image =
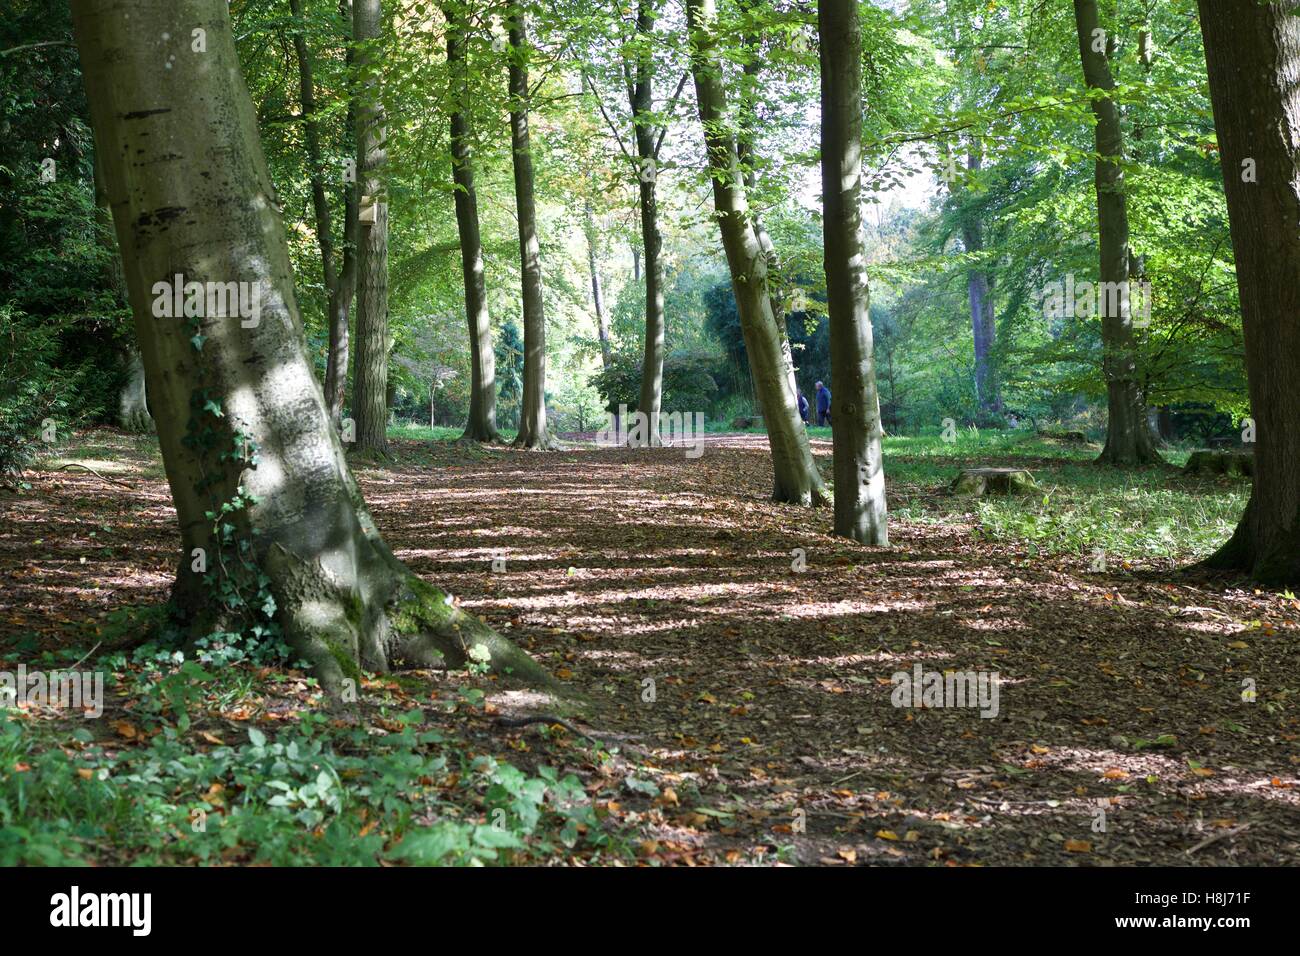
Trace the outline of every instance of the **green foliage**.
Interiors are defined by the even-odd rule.
[[[1246,503],[1248,484],[1184,478],[1171,467],[1125,470],[1096,466],[1097,448],[1070,446],[1039,437],[1026,429],[1007,431],[958,429],[954,441],[944,441],[940,430],[928,429],[915,437],[889,437],[884,441],[885,469],[891,480],[891,511],[896,517],[933,522],[971,522],[978,539],[1021,545],[1028,555],[1103,553],[1110,558],[1160,557],[1179,560],[1202,558],[1215,550],[1232,534]],[[951,498],[942,492],[961,467],[988,466],[992,461],[1001,467],[1024,467],[1046,491],[1041,498]],[[1176,449],[1165,452],[1171,464],[1181,463],[1187,453]]]
[[[155,713],[187,714],[210,688],[213,677],[189,662],[157,682],[139,716],[157,729],[144,746],[108,749],[83,727],[65,736],[17,718],[0,721],[0,764],[22,771],[0,775],[0,866],[100,863],[166,865],[236,861],[277,865],[378,865],[381,861],[425,865],[478,865],[525,861],[580,846],[591,852],[624,853],[616,834],[606,830],[578,779],[542,764],[533,776],[492,758],[476,757],[426,724],[420,711],[383,715],[387,733],[333,726],[325,715],[308,713],[273,738],[250,725],[246,743],[203,747],[181,722],[158,724]],[[150,698],[165,702],[153,711]]]
[[[76,411],[78,390],[95,371],[84,366],[58,368],[61,349],[57,332],[39,321],[0,303],[0,484],[13,485],[20,479],[23,469],[46,444],[45,437],[51,431],[55,440],[67,436],[69,428],[79,420]]]
[[[712,408],[717,389],[714,373],[717,363],[712,356],[695,353],[672,353],[665,357],[663,371],[663,388],[661,408],[664,412],[680,411],[692,413]],[[640,356],[621,352],[614,357],[610,367],[591,377],[591,385],[599,392],[608,412],[617,412],[620,405],[626,405],[630,412],[638,409],[642,374],[642,362]]]

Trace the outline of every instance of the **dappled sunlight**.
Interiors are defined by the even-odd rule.
[[[585,722],[654,762],[661,786],[726,781],[742,829],[788,825],[799,808],[811,830],[874,846],[883,859],[980,859],[1012,831],[1041,858],[1071,863],[1063,841],[1111,853],[1139,819],[1147,835],[1179,854],[1250,819],[1249,840],[1281,844],[1300,800],[1293,717],[1262,705],[1283,691],[1297,642],[1292,626],[1269,623],[1257,595],[1090,571],[1087,558],[1026,555],[1015,543],[972,542],[972,525],[895,519],[889,550],[862,548],[830,535],[830,514],[768,503],[770,469],[749,435],[691,462],[674,454],[603,449],[538,456],[502,450],[451,468],[360,469],[360,485],[396,557],[519,644],[592,703]],[[127,455],[129,492],[82,472],[34,472],[40,496],[7,500],[0,530],[0,568],[13,628],[57,626],[79,640],[86,609],[163,601],[173,581],[180,543],[164,482],[146,478],[149,458]],[[987,718],[969,706],[894,706],[894,676],[923,672],[999,674],[998,714]],[[549,706],[502,685],[490,698],[504,714]],[[1241,680],[1257,681],[1261,703],[1241,703]],[[1105,811],[1114,839],[1090,831],[1097,810]],[[718,836],[689,830],[706,847]],[[794,568],[796,548],[804,550],[805,570]]]

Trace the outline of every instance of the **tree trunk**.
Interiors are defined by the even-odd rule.
[[[125,304],[126,296],[125,279],[115,240],[112,214],[100,152],[95,149],[93,160],[93,183],[96,208],[95,215],[95,238],[103,263],[103,278],[107,287],[113,290],[115,302]],[[143,363],[137,348],[131,345],[125,354],[126,380],[119,394],[118,423],[124,430],[136,433],[148,433],[154,430],[149,408]]]
[[[345,387],[348,347],[348,316],[355,283],[355,254],[356,204],[353,188],[347,189],[344,214],[345,247],[341,272],[336,266],[334,253],[332,215],[325,185],[326,171],[320,144],[312,63],[306,42],[301,0],[290,0],[290,8],[296,22],[293,41],[299,70],[300,97],[311,181],[313,210],[322,262],[323,283],[327,295],[326,318],[329,336],[324,392],[333,427],[339,428]]]
[[[386,160],[384,115],[377,73],[379,56],[376,48],[382,32],[381,0],[353,0],[355,56],[360,76],[356,109],[358,154],[357,176],[360,199],[356,302],[356,345],[352,410],[356,431],[356,448],[363,453],[387,456],[388,387],[388,208],[381,178]]]
[[[596,315],[599,341],[601,349],[603,369],[608,369],[612,363],[612,357],[610,335],[608,320],[605,310],[598,265],[597,244],[597,232],[590,205],[584,207],[585,220],[584,225],[588,251],[588,260],[594,310]]]
[[[759,34],[752,32],[745,32],[741,41],[747,52],[742,68],[744,83],[736,148],[747,198],[756,190],[758,157],[755,143],[758,131],[757,94],[762,87],[761,74],[764,60],[761,55]],[[769,295],[772,313],[776,321],[783,359],[790,388],[797,397],[798,393],[793,357],[786,320],[787,298],[779,280],[780,258],[758,212],[751,208],[749,217],[759,244],[767,261],[769,273]],[[755,0],[741,0],[741,9],[748,15],[755,4]]]
[[[453,5],[443,8],[447,21],[447,61],[455,98],[450,120],[451,132],[451,161],[454,184],[454,198],[460,245],[471,363],[471,388],[469,413],[462,439],[483,442],[500,442],[496,419],[496,395],[495,354],[492,341],[485,282],[485,272],[470,142],[469,118],[466,112],[468,89],[464,16]]]
[[[1256,427],[1253,492],[1233,537],[1208,562],[1212,567],[1243,571],[1269,585],[1300,584],[1300,378],[1294,369],[1300,347],[1300,178],[1295,161],[1300,138],[1300,23],[1288,1],[1262,4],[1253,0],[1200,0],[1200,16],[1236,263],[1250,400]]]
[[[1146,426],[1145,406],[1136,370],[1136,347],[1128,294],[1098,296],[1102,323],[1103,367],[1108,393],[1108,413],[1107,440],[1099,461],[1112,464],[1147,464],[1161,461]],[[1095,119],[1095,186],[1097,198],[1100,258],[1100,282],[1114,289],[1128,289],[1131,256],[1123,168],[1124,143],[1118,106],[1108,94],[1091,100]],[[1077,31],[1084,77],[1089,90],[1111,92],[1115,86],[1109,64],[1109,53],[1096,47],[1108,47],[1113,38],[1101,30],[1097,0],[1074,0]]]
[[[647,425],[646,444],[657,447],[662,444],[659,427],[662,404],[662,384],[665,344],[665,307],[663,287],[662,243],[657,214],[657,156],[653,120],[653,66],[648,48],[641,46],[634,70],[634,81],[629,90],[635,141],[639,165],[638,173],[639,199],[645,266],[645,337],[638,411],[644,413]],[[656,16],[655,0],[639,0],[636,28],[639,40],[649,44]]]
[[[143,361],[137,348],[131,348],[127,358],[127,380],[119,396],[119,424],[124,430],[136,433],[148,433],[154,429],[148,405],[146,381]]]
[[[999,392],[992,364],[992,354],[996,338],[992,277],[982,268],[971,268],[968,273],[968,291],[975,361],[975,380],[977,404],[982,413],[996,413],[1000,408]],[[967,212],[962,217],[963,244],[968,254],[976,254],[984,250],[983,230],[979,221],[974,214]],[[968,169],[975,171],[981,169],[981,157],[978,149],[972,146],[967,159]]]
[[[274,597],[273,619],[335,700],[361,670],[465,660],[474,644],[483,646],[497,667],[543,683],[546,677],[529,658],[478,620],[448,604],[446,595],[413,575],[394,558],[375,528],[347,465],[309,358],[296,303],[285,233],[258,136],[253,105],[243,81],[225,0],[177,0],[150,7],[148,30],[139,26],[140,0],[73,0],[73,15],[96,144],[102,155],[134,319],[154,404],[159,440],[184,542],[172,603],[197,636],[233,622],[225,595],[239,594],[244,611],[264,616],[273,611],[255,591],[266,580]],[[200,291],[188,317],[166,317],[177,275]],[[237,315],[213,303],[214,288],[229,289],[239,288]],[[235,509],[215,523],[207,514],[225,503]],[[205,51],[191,52],[191,36],[203,29]],[[192,570],[203,555],[210,571]]]
[[[548,429],[545,400],[546,372],[546,328],[540,255],[535,204],[535,182],[530,143],[529,122],[529,78],[527,66],[528,48],[526,15],[519,6],[510,6],[508,31],[510,44],[508,89],[510,98],[513,168],[521,261],[524,356],[523,392],[519,428],[514,444],[525,449],[552,450],[557,446]]]
[[[726,107],[716,50],[716,10],[714,0],[686,0],[691,61],[722,242],[727,257],[742,330],[758,399],[768,432],[774,467],[774,500],[815,506],[827,503],[829,498],[810,451],[807,435],[798,412],[797,398],[782,348],[783,335],[772,309],[768,283],[768,261],[753,227],[743,189],[734,136],[726,127]]]
[[[861,219],[861,40],[857,0],[821,0],[818,5],[821,66],[821,157],[823,194],[824,264],[827,284],[831,372],[835,398],[832,419],[834,458],[834,532],[865,544],[888,545],[887,510],[881,444],[882,435],[873,356],[873,339],[869,313],[869,292]]]

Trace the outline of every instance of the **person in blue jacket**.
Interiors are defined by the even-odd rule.
[[[804,424],[807,425],[809,421],[809,404],[805,395],[800,391],[798,394],[798,407],[799,413]]]
[[[831,421],[830,413],[831,401],[831,393],[820,380],[815,385],[817,420],[818,425],[829,425]]]

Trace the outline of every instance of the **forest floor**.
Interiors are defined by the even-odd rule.
[[[399,732],[390,715],[413,707],[437,710],[433,723],[468,748],[535,773],[547,765],[576,778],[622,850],[572,851],[587,862],[969,865],[1295,864],[1300,861],[1300,714],[1296,597],[1186,570],[1187,558],[1227,528],[1243,502],[1242,485],[1181,478],[1174,469],[1097,475],[1088,450],[1000,440],[951,448],[900,439],[890,447],[891,548],[868,548],[831,536],[831,514],[770,503],[770,464],[763,435],[715,434],[696,460],[675,449],[619,450],[578,443],[551,455],[401,440],[392,464],[357,472],[373,515],[397,556],[536,656],[582,703],[548,701],[481,676],[430,672],[366,682],[371,722]],[[165,599],[176,539],[168,491],[151,442],[97,431],[27,475],[28,489],[0,499],[0,652],[10,661],[77,657],[134,629],[129,610]],[[310,682],[257,669],[241,694],[207,701],[192,730],[214,746],[253,724],[272,736],[315,700]],[[914,668],[997,676],[996,693],[975,706],[900,706],[894,675]],[[1042,500],[991,502],[950,497],[945,484],[964,463],[1027,466],[1047,489]],[[93,733],[104,761],[148,738],[124,691]],[[555,712],[603,742],[598,747],[555,723],[503,729],[495,717]],[[828,470],[830,442],[817,439],[813,448]],[[104,475],[55,467],[74,458]],[[0,813],[14,791],[0,786]]]

